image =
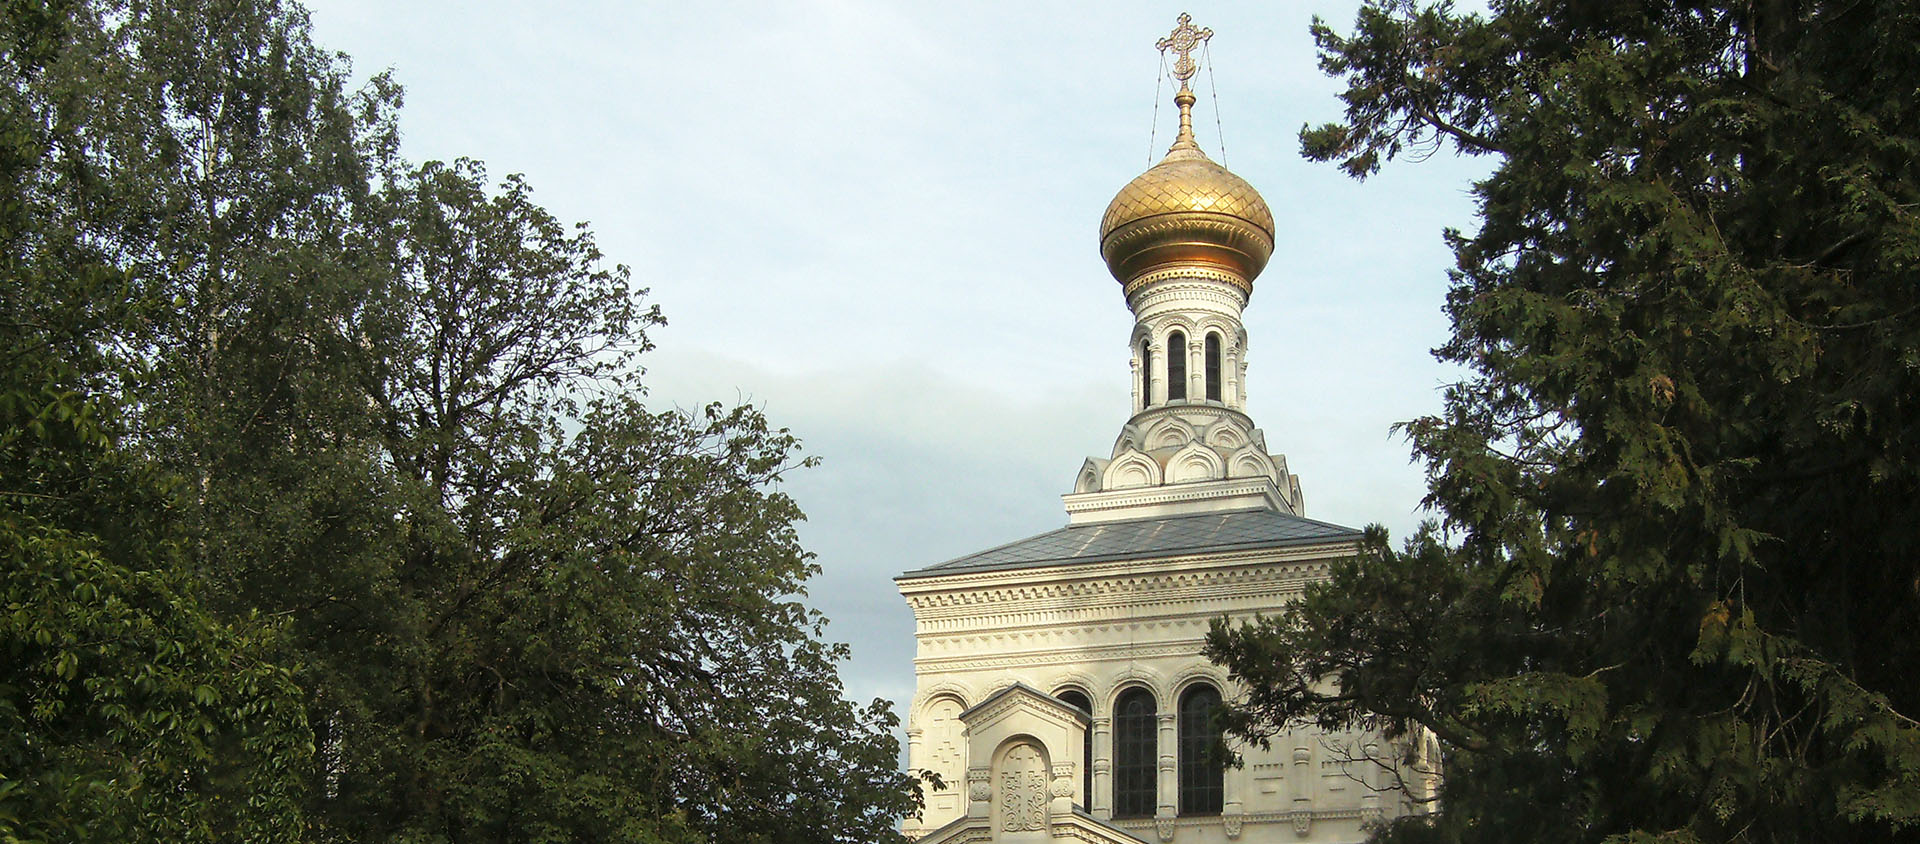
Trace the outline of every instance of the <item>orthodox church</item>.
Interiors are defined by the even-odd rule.
[[[1268,748],[1232,745],[1242,764],[1224,764],[1214,710],[1237,693],[1231,678],[1199,653],[1212,620],[1277,614],[1333,561],[1354,554],[1361,532],[1305,517],[1301,483],[1245,411],[1246,334],[1240,317],[1274,248],[1274,218],[1257,190],[1203,154],[1192,132],[1194,48],[1212,35],[1184,16],[1159,48],[1174,51],[1180,129],[1165,158],[1119,190],[1100,222],[1101,253],[1136,320],[1129,338],[1133,408],[1107,456],[1086,459],[1065,499],[1066,527],[902,574],[895,580],[916,619],[916,694],[908,709],[909,767],[938,773],[943,787],[929,790],[923,817],[907,821],[903,831],[921,844],[968,842],[1355,842],[1371,820],[1412,812],[1435,783],[1430,747],[1391,747],[1377,734],[1329,734],[1303,727],[1274,736]]]

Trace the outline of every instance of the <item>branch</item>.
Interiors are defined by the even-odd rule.
[[[1440,118],[1430,107],[1414,110],[1414,115],[1435,129],[1452,137],[1463,146],[1470,146],[1484,152],[1494,152],[1505,154],[1507,150],[1490,139],[1458,127]]]

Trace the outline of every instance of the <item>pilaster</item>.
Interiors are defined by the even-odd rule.
[[[1177,748],[1176,717],[1174,713],[1161,713],[1157,715],[1158,733],[1158,785],[1157,789],[1158,809],[1155,817],[1170,818],[1177,814],[1177,792],[1176,757]]]
[[[1087,803],[1090,812],[1099,820],[1112,820],[1112,797],[1111,768],[1113,755],[1111,717],[1097,717],[1092,719],[1094,748],[1093,777],[1093,793]]]

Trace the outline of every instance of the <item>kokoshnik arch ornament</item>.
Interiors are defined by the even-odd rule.
[[[1068,525],[1060,529],[908,572],[895,580],[916,618],[916,696],[908,708],[909,767],[938,772],[944,787],[928,791],[925,814],[902,825],[920,843],[1064,841],[1091,842],[1355,842],[1367,820],[1415,811],[1400,783],[1428,783],[1435,768],[1429,741],[1395,747],[1378,735],[1298,729],[1275,737],[1270,748],[1236,747],[1244,765],[1225,767],[1214,713],[1241,690],[1200,653],[1211,621],[1281,613],[1304,586],[1357,548],[1360,531],[1306,518],[1300,484],[1246,413],[1244,309],[1274,249],[1274,218],[1253,186],[1205,156],[1192,126],[1194,52],[1214,35],[1184,15],[1157,47],[1172,54],[1180,131],[1163,159],[1120,189],[1100,221],[1100,252],[1136,321],[1126,342],[1133,371],[1131,411],[1108,457],[1086,459],[1064,499]],[[1407,758],[1415,771],[1390,770]]]

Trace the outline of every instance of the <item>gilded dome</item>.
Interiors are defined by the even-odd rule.
[[[1253,186],[1208,158],[1193,141],[1183,102],[1183,130],[1165,158],[1122,188],[1109,205],[1101,223],[1101,251],[1113,275],[1124,284],[1157,267],[1180,263],[1197,263],[1229,271],[1249,294],[1252,282],[1263,269],[1273,249],[1274,221],[1269,207]]]

